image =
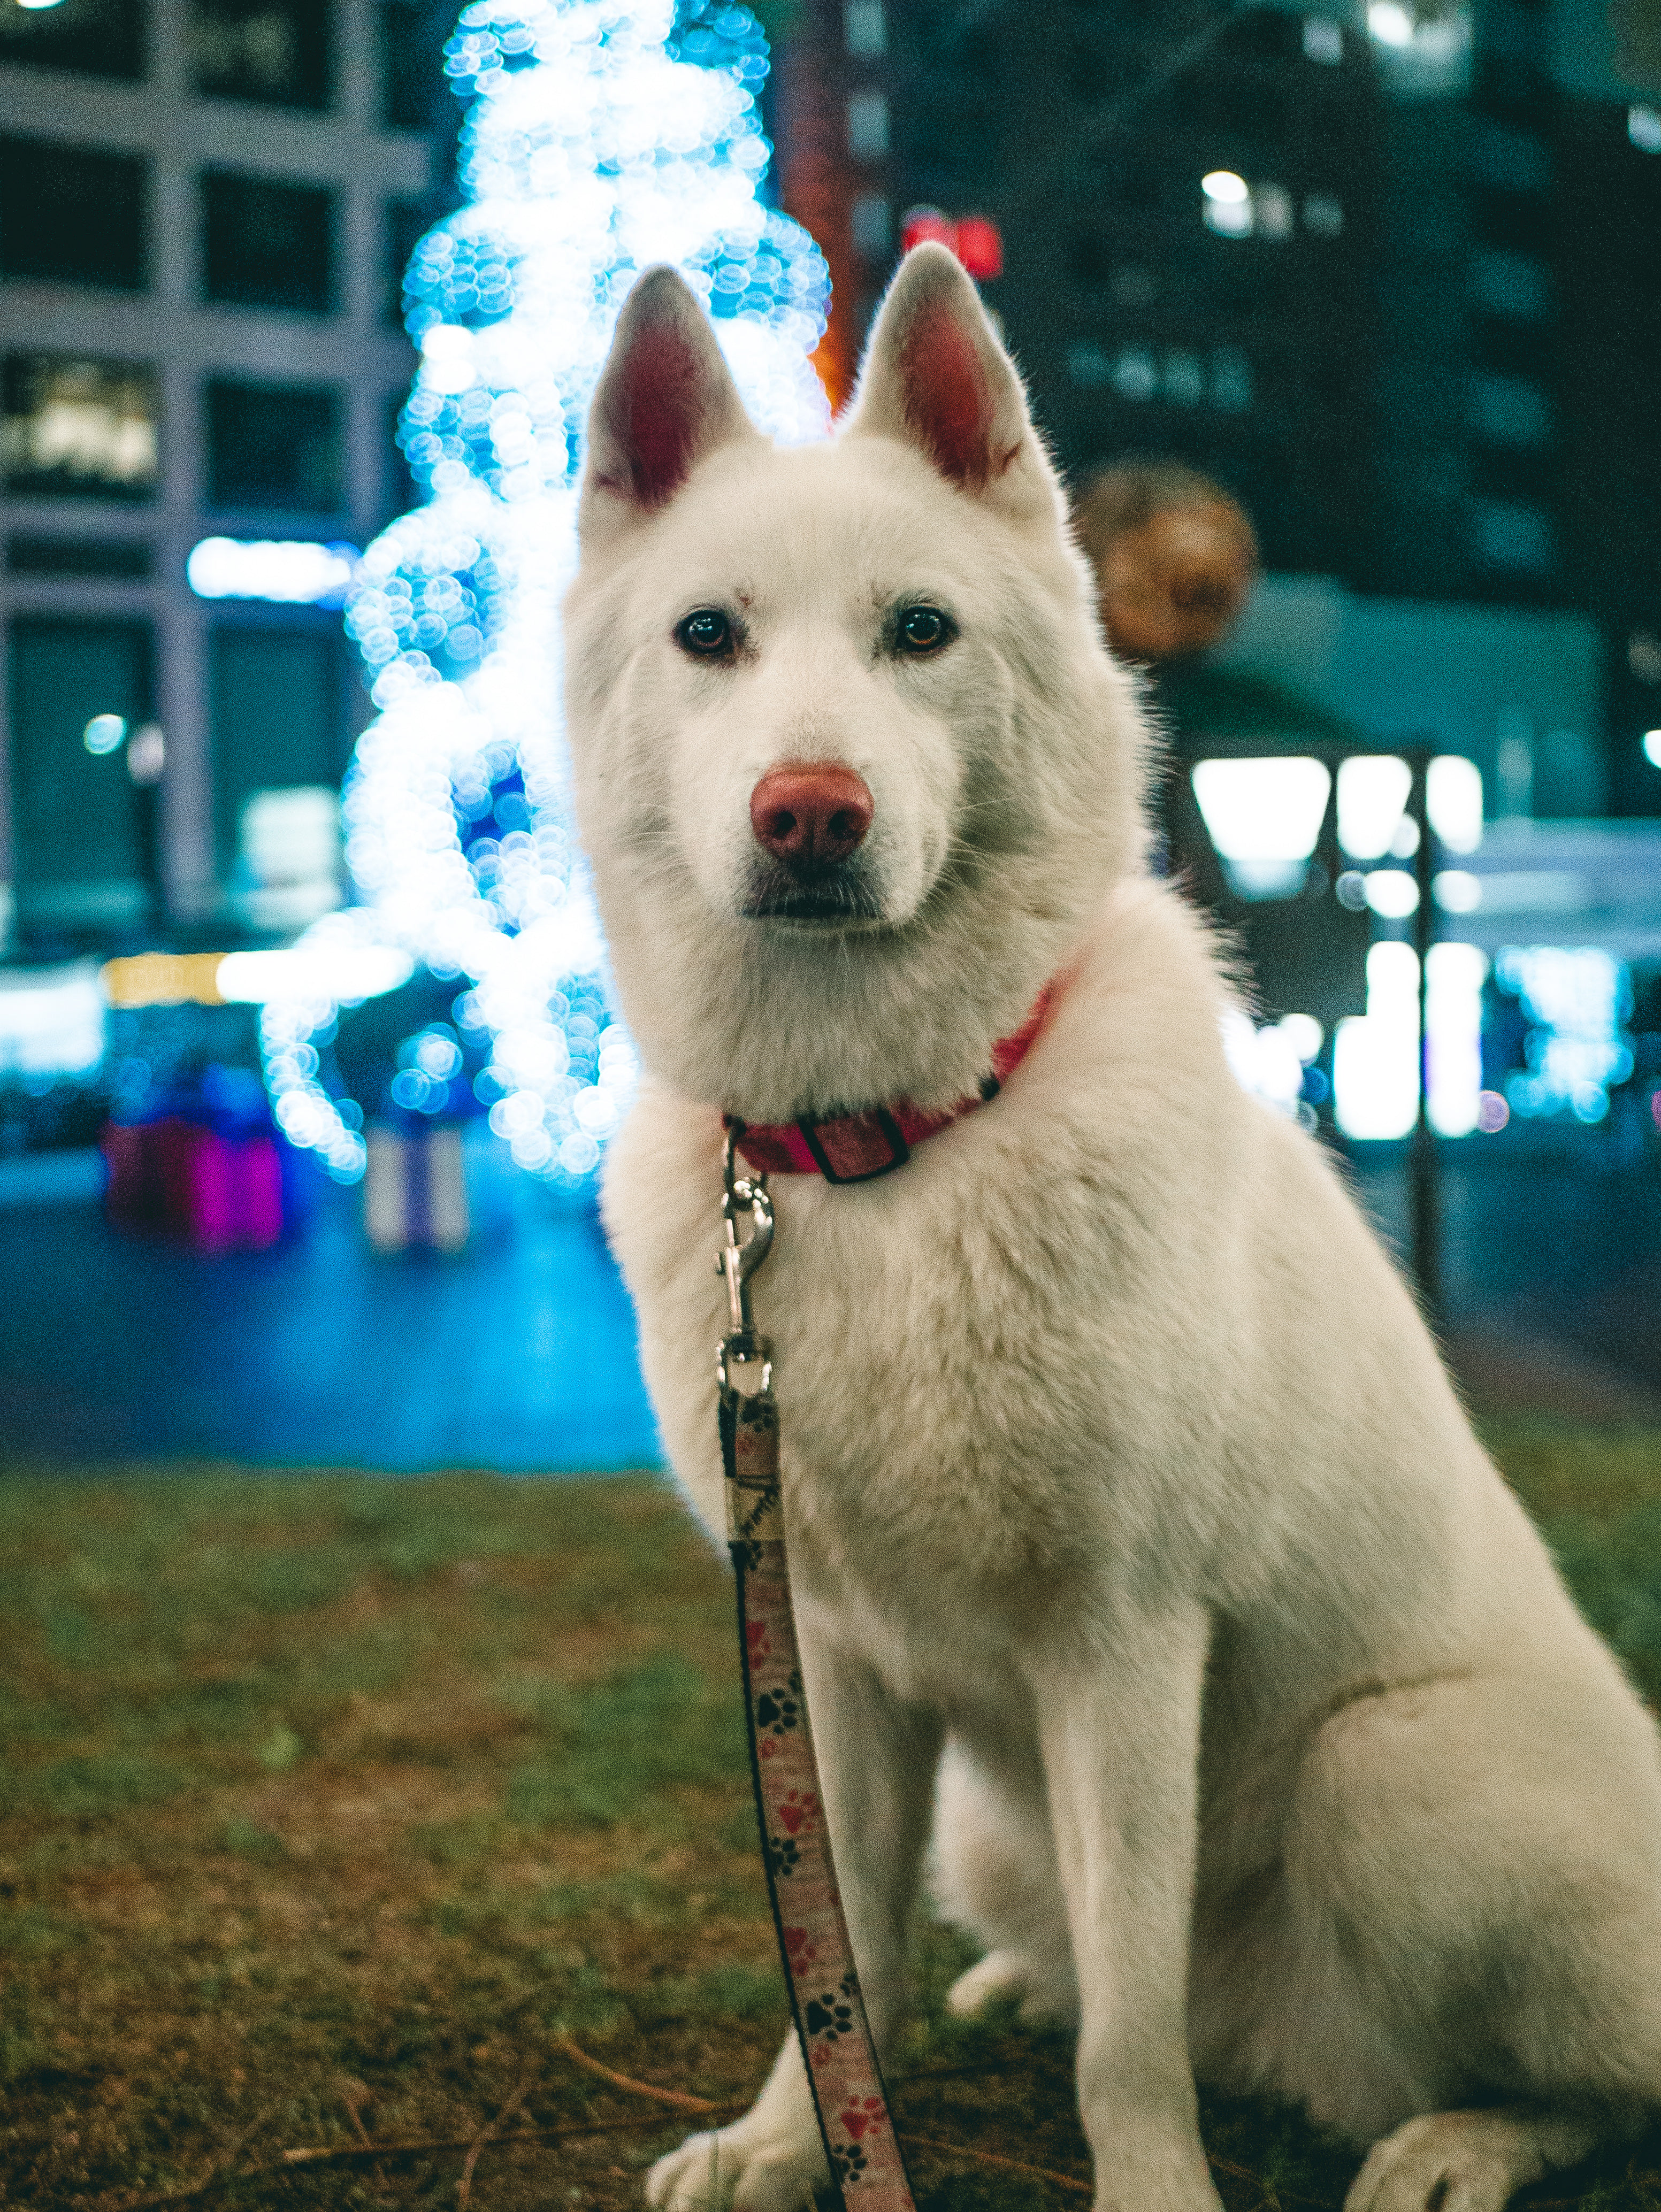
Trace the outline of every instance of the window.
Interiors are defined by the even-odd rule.
[[[0,448],[5,488],[11,495],[140,500],[153,496],[159,483],[158,382],[155,369],[142,364],[51,355],[18,354],[5,359]]]
[[[1113,353],[1095,341],[1079,341],[1067,348],[1067,365],[1071,381],[1086,389],[1111,388],[1120,398],[1143,403],[1162,396],[1170,404],[1187,407],[1207,404],[1224,412],[1240,412],[1250,408],[1255,395],[1251,363],[1238,348],[1222,345],[1213,349],[1208,363],[1187,348],[1167,347],[1159,355],[1145,343],[1125,344]]]
[[[198,93],[283,106],[323,110],[330,104],[332,88],[332,27],[329,0],[193,0],[188,20],[189,55],[194,87]]]
[[[59,282],[138,292],[147,285],[148,163],[141,157],[88,150],[34,138],[0,137],[0,273],[8,277]]]
[[[216,838],[222,873],[228,873],[240,854],[245,811],[253,793],[338,786],[350,759],[349,694],[338,631],[332,626],[282,627],[222,623],[210,635],[210,687]]]
[[[1475,304],[1490,314],[1513,321],[1537,320],[1547,315],[1551,307],[1551,279],[1545,263],[1524,253],[1481,249],[1473,254],[1470,267],[1471,293]]]
[[[148,624],[131,622],[70,622],[20,617],[10,625],[9,669],[19,921],[22,927],[120,922],[141,915],[146,904],[143,825],[124,749],[97,756],[84,744],[85,726],[97,714],[112,714],[137,727],[151,715],[152,639]]]
[[[447,123],[453,127],[458,110],[444,71],[444,48],[456,22],[454,0],[382,0],[379,9],[383,121],[391,127],[426,131]]]
[[[848,143],[850,155],[856,161],[873,161],[884,158],[889,151],[889,123],[887,99],[881,91],[859,90],[849,94],[847,103]]]
[[[858,194],[853,199],[851,211],[852,239],[856,251],[869,258],[880,258],[891,250],[892,229],[890,203],[879,194]]]
[[[1494,568],[1516,573],[1545,574],[1555,566],[1555,538],[1550,515],[1535,503],[1518,500],[1482,499],[1472,502],[1472,523],[1475,550],[1482,561]]]
[[[144,69],[143,21],[140,0],[58,0],[49,9],[9,5],[0,10],[0,63],[34,64],[97,76],[131,80],[141,77]]]
[[[327,189],[289,184],[226,171],[208,171],[201,179],[204,234],[204,297],[212,302],[327,313],[334,307],[334,195]]]
[[[887,40],[884,0],[843,0],[844,46],[849,56],[868,59],[879,58],[886,52]]]
[[[338,512],[344,504],[341,394],[335,388],[265,386],[216,379],[207,391],[209,497],[214,507],[325,514]]]
[[[84,539],[17,532],[7,538],[6,561],[9,572],[16,575],[57,577],[68,576],[122,580],[149,578],[154,573],[154,548],[143,539]]]
[[[1549,441],[1553,425],[1551,402],[1544,388],[1530,379],[1490,372],[1473,375],[1469,389],[1468,418],[1475,434],[1486,442],[1506,447],[1538,447]]]

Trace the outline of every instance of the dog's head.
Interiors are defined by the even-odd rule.
[[[993,1038],[1016,1027],[1114,878],[1139,860],[1141,744],[1132,689],[1099,644],[1092,593],[1016,374],[957,261],[932,245],[907,257],[877,319],[852,415],[830,445],[777,451],[750,423],[703,312],[672,270],[648,272],[628,300],[593,404],[581,514],[581,566],[567,602],[569,722],[580,814],[627,1017],[649,1064],[683,1089],[762,1120],[907,1097],[940,1104],[972,1090]]]

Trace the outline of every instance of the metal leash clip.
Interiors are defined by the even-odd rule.
[[[752,1328],[748,1284],[770,1251],[776,1219],[764,1173],[743,1177],[737,1173],[736,1131],[726,1133],[723,1161],[724,1189],[721,1207],[725,1239],[716,1267],[727,1289],[729,1329],[718,1347],[717,1374],[721,1391],[747,1397],[765,1396],[771,1389],[771,1345]],[[751,1224],[748,1235],[740,1241],[739,1221],[746,1212]]]

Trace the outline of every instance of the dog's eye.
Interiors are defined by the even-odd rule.
[[[901,610],[897,623],[897,639],[900,649],[909,654],[921,656],[934,653],[949,642],[956,632],[948,617],[938,609],[927,605],[914,605]]]
[[[715,609],[699,609],[686,617],[676,629],[675,636],[683,649],[696,657],[706,659],[723,658],[731,653],[733,647],[733,635],[731,623],[725,614]]]

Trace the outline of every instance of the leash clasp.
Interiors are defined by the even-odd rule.
[[[717,1372],[722,1391],[736,1391],[745,1396],[764,1395],[770,1389],[770,1344],[752,1328],[748,1283],[767,1257],[773,1238],[776,1217],[764,1173],[744,1176],[737,1172],[736,1132],[728,1128],[724,1145],[722,1214],[724,1239],[716,1269],[727,1283],[729,1329],[719,1346]],[[739,1222],[746,1212],[750,1221],[749,1233],[740,1240]]]

